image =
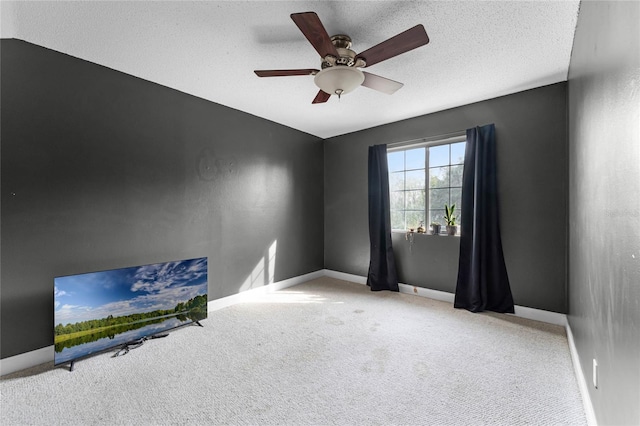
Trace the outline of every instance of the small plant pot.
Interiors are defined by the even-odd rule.
[[[447,231],[447,235],[451,236],[455,236],[457,233],[457,226],[455,225],[447,225],[446,227]]]
[[[441,225],[437,224],[438,225],[433,224],[431,225],[432,231],[432,235],[439,235],[440,233],[440,231]]]

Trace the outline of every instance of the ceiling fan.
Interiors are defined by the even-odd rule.
[[[319,18],[315,12],[291,13],[291,18],[322,58],[321,69],[261,70],[255,70],[256,75],[260,77],[272,77],[313,75],[315,83],[320,89],[312,104],[327,102],[331,95],[342,95],[352,91],[361,85],[388,94],[392,94],[404,85],[402,83],[360,70],[367,67],[427,44],[429,40],[423,25],[417,25],[366,50],[357,54],[351,48],[352,41],[349,36],[341,34],[330,37]]]

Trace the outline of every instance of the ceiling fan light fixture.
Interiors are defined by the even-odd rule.
[[[341,95],[349,93],[361,85],[365,78],[363,72],[356,68],[345,66],[336,66],[325,68],[316,74],[314,78],[315,84],[324,92],[331,95]]]

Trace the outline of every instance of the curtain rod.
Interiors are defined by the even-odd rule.
[[[426,137],[410,140],[398,142],[391,143],[387,144],[387,148],[396,148],[415,144],[420,143],[425,143],[442,140],[450,139],[459,137],[466,136],[466,130],[458,131],[439,135]]]

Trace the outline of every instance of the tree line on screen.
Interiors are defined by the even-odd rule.
[[[66,348],[71,348],[80,345],[97,341],[106,338],[113,340],[118,335],[125,332],[142,328],[154,324],[160,324],[168,318],[176,318],[182,321],[187,321],[187,316],[180,314],[174,317],[162,317],[156,318],[146,321],[93,329],[83,333],[73,333],[55,337],[54,345],[56,353],[60,353]],[[75,337],[67,338],[74,335],[78,335]]]
[[[186,302],[181,302],[176,305],[174,309],[164,310],[159,310],[148,312],[115,317],[112,314],[105,318],[83,321],[65,325],[59,324],[55,326],[55,335],[57,336],[86,331],[101,328],[110,327],[137,322],[154,318],[187,312],[196,313],[206,313],[207,305],[207,294],[194,297]]]

